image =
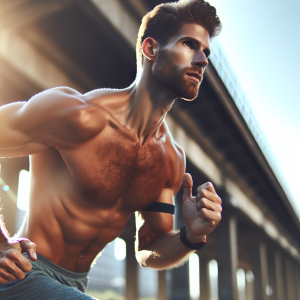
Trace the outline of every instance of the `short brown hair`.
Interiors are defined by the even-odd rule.
[[[143,17],[139,30],[136,47],[137,65],[139,70],[142,66],[142,54],[141,47],[144,40],[148,37],[154,38],[160,45],[162,47],[167,44],[170,37],[177,35],[184,24],[192,23],[196,23],[204,27],[208,32],[211,38],[218,35],[221,29],[221,23],[219,18],[216,13],[216,9],[207,2],[203,0],[181,0],[177,2],[164,3],[157,6]]]

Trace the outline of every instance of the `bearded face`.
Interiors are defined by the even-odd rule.
[[[199,89],[202,79],[198,82],[192,79],[188,74],[193,73],[199,73],[199,67],[190,65],[192,66],[187,67],[177,63],[172,59],[172,55],[165,49],[160,49],[157,58],[152,67],[152,72],[154,79],[162,85],[167,88],[175,94],[177,98],[181,98],[187,100],[194,100],[198,95]]]

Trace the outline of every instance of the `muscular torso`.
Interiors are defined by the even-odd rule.
[[[156,135],[150,137],[143,145],[107,111],[107,121],[105,127],[90,139],[71,147],[56,148],[52,147],[38,153],[31,155],[31,167],[32,181],[29,212],[26,221],[18,235],[29,239],[37,244],[37,252],[64,268],[76,272],[86,272],[99,252],[122,232],[131,214],[135,211],[141,211],[157,199],[164,188],[168,187],[174,179],[172,166],[177,164],[177,151],[163,123]]]

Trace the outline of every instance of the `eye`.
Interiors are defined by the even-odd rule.
[[[193,43],[189,41],[185,41],[182,43],[191,49],[194,50]]]
[[[210,53],[210,51],[209,50],[205,50],[203,51],[207,59],[209,57]]]

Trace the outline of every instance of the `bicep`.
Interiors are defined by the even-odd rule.
[[[7,157],[28,155],[37,152],[37,150],[41,151],[47,148],[47,146],[41,143],[29,143],[29,136],[20,129],[14,127],[13,123],[15,116],[26,104],[26,102],[17,102],[9,104],[0,107],[0,157]]]
[[[136,245],[137,247],[136,252],[144,249],[157,237],[165,233],[168,233],[174,230],[174,215],[169,213],[162,212],[146,211],[141,211],[136,213],[136,222],[137,234],[136,232],[137,241]],[[159,197],[156,202],[161,203],[166,203],[174,205],[174,200],[173,193],[171,189],[164,189]]]

